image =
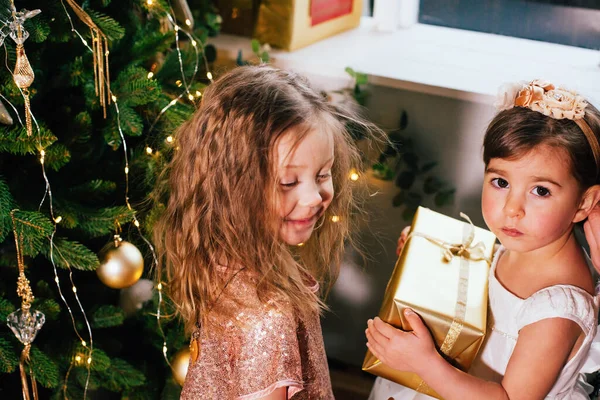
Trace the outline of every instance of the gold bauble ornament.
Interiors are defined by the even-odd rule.
[[[100,253],[100,266],[96,269],[99,279],[107,286],[116,289],[120,289],[130,287],[139,280],[143,273],[144,261],[141,252],[132,244],[123,240],[117,235],[115,235],[115,240],[103,248]]]
[[[176,381],[178,383],[183,386],[188,370],[190,359],[191,354],[189,348],[184,348],[176,353],[171,363],[173,377]]]

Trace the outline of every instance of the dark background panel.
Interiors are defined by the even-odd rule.
[[[529,0],[525,1],[513,0],[420,0],[419,23],[498,34],[593,49],[600,49],[600,0]]]

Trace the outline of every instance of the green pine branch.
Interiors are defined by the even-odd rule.
[[[50,237],[54,229],[53,223],[43,214],[39,212],[18,210],[14,212],[15,224],[16,232],[21,240],[21,248],[23,255],[34,257],[39,253],[48,237]]]
[[[13,304],[7,300],[2,298],[0,298],[0,320],[5,322],[9,314],[15,311],[15,308]]]
[[[45,165],[54,170],[57,171],[64,166],[70,161],[71,157],[70,151],[68,149],[65,145],[58,143],[54,143],[54,144],[45,149]]]
[[[125,136],[140,136],[143,132],[143,123],[142,119],[132,108],[119,105],[119,117],[115,113],[111,113],[111,117],[103,131],[105,141],[113,150],[117,150],[121,146],[122,142],[121,136],[119,130],[119,120],[122,131]]]
[[[0,176],[0,243],[4,241],[4,240],[11,231],[11,225],[10,212],[15,206],[15,204],[9,188],[2,176]]]
[[[80,222],[77,227],[82,230],[91,237],[96,237],[105,236],[111,233],[115,230],[115,221],[118,221],[122,226],[132,221],[135,211],[129,209],[125,206],[117,206],[98,209],[89,208],[87,214],[80,217]]]
[[[50,388],[57,387],[60,379],[58,365],[49,357],[36,346],[32,344],[30,355],[30,360],[29,364],[33,370],[33,374],[38,383],[45,387]]]
[[[146,381],[144,374],[125,361],[119,358],[113,358],[111,362],[111,366],[103,372],[102,386],[108,390],[118,392],[140,386],[144,385]]]
[[[35,154],[39,152],[40,147],[46,149],[58,139],[51,131],[40,125],[40,132],[34,132],[36,133],[28,137],[25,127],[16,125],[12,127],[5,127],[0,130],[0,152],[5,152],[18,155]]]
[[[149,31],[146,28],[143,32],[142,30],[139,35],[136,35],[135,42],[132,49],[132,59],[146,59],[154,57],[157,53],[161,53],[169,49],[172,45],[174,41],[174,33],[170,31],[166,33],[161,33],[158,29],[153,29]]]
[[[60,306],[55,300],[51,299],[42,299],[36,298],[32,305],[32,309],[35,309],[41,312],[45,315],[46,321],[56,320],[61,310]]]
[[[123,309],[119,307],[111,305],[103,305],[93,313],[92,318],[92,328],[104,328],[118,326],[122,325],[125,319],[125,315]]]
[[[134,65],[130,65],[118,75],[117,79],[113,85],[113,90],[117,97],[120,105],[135,106],[143,105],[155,101],[161,93],[161,89],[156,79],[148,79],[148,71],[140,67]]]
[[[107,36],[108,40],[113,41],[118,40],[123,38],[125,34],[125,30],[117,21],[110,17],[106,15],[96,11],[88,9],[87,12],[90,16],[94,22],[103,33]]]
[[[85,246],[75,241],[71,241],[64,238],[55,238],[53,241],[54,246],[52,255],[55,263],[58,267],[65,268],[73,268],[81,270],[94,270],[98,267],[99,263],[97,255]],[[47,259],[50,259],[50,241],[47,240],[41,250],[44,255]]]
[[[48,22],[43,14],[39,14],[33,18],[26,20],[24,26],[26,31],[30,34],[29,39],[30,41],[38,43],[44,42],[47,39],[51,32],[51,28]]]
[[[73,186],[69,190],[70,195],[75,196],[87,196],[92,192],[96,198],[106,196],[113,193],[116,189],[116,183],[114,182],[100,179],[96,179],[80,185]]]
[[[0,336],[0,372],[5,373],[11,373],[16,370],[19,363],[18,353],[11,342],[4,337]]]

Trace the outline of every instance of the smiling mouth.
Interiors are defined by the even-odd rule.
[[[515,237],[522,236],[523,234],[523,233],[516,229],[503,227],[505,228],[503,228],[501,229],[503,233],[507,235],[508,236]]]
[[[304,226],[312,224],[318,220],[322,213],[322,210],[321,210],[310,217],[301,219],[293,219],[285,218],[284,221],[285,222],[297,225]]]

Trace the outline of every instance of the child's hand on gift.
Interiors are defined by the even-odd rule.
[[[381,320],[378,316],[373,320],[369,320],[366,335],[368,339],[367,347],[380,361],[395,370],[413,372],[418,374],[431,363],[434,357],[440,357],[435,348],[431,334],[419,316],[413,311],[409,309],[405,309],[404,314],[414,331],[407,332],[397,329]]]
[[[585,237],[589,245],[592,262],[596,270],[600,273],[600,204],[598,204],[592,210],[584,224]]]
[[[402,231],[398,240],[397,244],[396,255],[399,256],[405,244],[411,227],[410,226],[406,226]]]

